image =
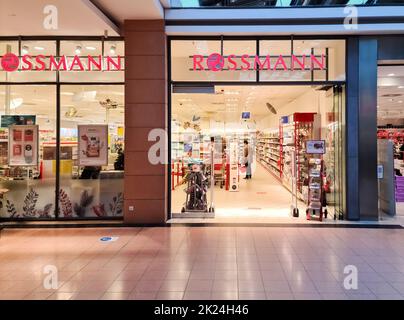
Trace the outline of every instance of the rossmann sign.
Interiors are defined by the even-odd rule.
[[[8,53],[1,57],[1,66],[3,70],[8,72],[21,71],[118,71],[123,70],[122,63],[122,57],[120,56],[86,56],[85,57],[76,55],[67,57],[67,56],[56,57],[52,55],[48,56],[41,55],[33,56],[27,54],[20,57],[12,53]]]
[[[289,71],[301,70],[299,71],[316,70],[326,70],[327,66],[327,57],[325,54],[317,55],[294,55],[294,54],[287,56],[280,55],[274,56],[269,55],[265,56],[251,55],[246,54],[240,55],[235,55],[233,54],[225,56],[218,53],[213,53],[207,56],[199,55],[191,55],[192,63],[191,71],[211,71],[215,72],[220,71],[235,71],[268,70],[276,71],[280,70]]]

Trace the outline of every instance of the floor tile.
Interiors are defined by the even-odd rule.
[[[103,295],[103,292],[80,292],[75,294],[69,299],[72,300],[96,300],[100,299]]]
[[[162,291],[185,291],[185,288],[186,290],[188,280],[166,280],[162,282],[160,289]]]
[[[320,297],[321,296],[323,300],[347,300],[350,298],[344,293],[320,293]]]
[[[50,295],[47,299],[48,300],[69,300],[76,294],[73,292],[58,292]]]
[[[129,281],[119,280],[115,280],[111,285],[106,291],[109,292],[113,292],[117,293],[124,292],[132,292],[138,282],[139,281],[133,281],[127,280]]]
[[[294,293],[294,296],[295,300],[322,300],[322,296],[320,294],[316,293]]]
[[[156,299],[159,300],[182,300],[184,293],[183,291],[161,291],[157,293]]]
[[[294,300],[294,295],[291,293],[285,293],[276,292],[272,293],[267,293],[267,299],[272,300]]]
[[[264,286],[262,281],[260,280],[239,280],[238,282],[238,286],[239,292],[264,292]]]
[[[146,281],[139,281],[136,285],[134,289],[134,291],[139,292],[154,292],[159,291],[162,285],[162,281],[158,280],[148,280]]]
[[[188,281],[186,288],[187,291],[209,291],[209,293],[212,289],[214,280],[210,279],[206,280],[193,280],[193,279]]]
[[[258,292],[251,291],[247,292],[242,292],[240,291],[238,295],[240,300],[266,300],[267,298],[266,294],[262,291]]]
[[[147,292],[133,292],[126,298],[129,300],[155,300],[157,295],[157,292],[155,291],[151,291]]]
[[[226,291],[222,292],[218,291],[213,291],[211,294],[211,299],[214,300],[235,300],[239,299],[239,295],[237,291]]]
[[[184,293],[183,300],[201,300],[210,299],[211,297],[211,292],[191,291],[187,291]]]
[[[265,282],[264,283],[264,288],[267,293],[290,293],[291,291],[290,287],[288,282],[284,281],[267,281]]]
[[[235,280],[221,280],[215,279],[213,283],[212,291],[238,291],[238,282]]]

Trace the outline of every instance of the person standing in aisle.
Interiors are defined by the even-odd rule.
[[[251,150],[249,146],[248,140],[244,140],[244,151],[243,149],[244,157],[244,161],[246,169],[246,175],[244,179],[252,179],[251,167],[252,163],[252,154]]]

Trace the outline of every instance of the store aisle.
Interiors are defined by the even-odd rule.
[[[250,222],[255,222],[260,218],[290,218],[291,193],[274,177],[259,164],[255,162],[255,167],[252,180],[243,180],[244,174],[240,176],[239,192],[230,192],[217,186],[215,188],[214,200],[215,204],[215,217],[219,219],[224,218],[225,220],[243,218],[253,219]],[[173,212],[179,213],[185,200],[184,186],[179,186],[172,194],[172,204]],[[304,203],[299,204],[301,212],[304,212]]]

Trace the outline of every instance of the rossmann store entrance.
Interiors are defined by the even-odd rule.
[[[249,39],[204,39],[174,38],[169,41],[170,65],[170,168],[169,183],[171,192],[170,203],[172,221],[196,221],[200,219],[217,222],[282,222],[331,221],[344,219],[345,203],[345,39],[287,39],[283,40]]]

